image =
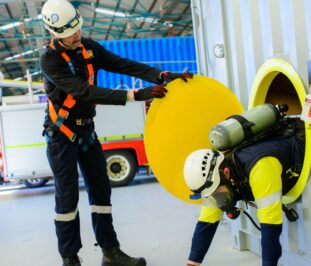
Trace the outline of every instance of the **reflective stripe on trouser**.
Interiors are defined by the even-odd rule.
[[[55,206],[56,216],[55,222],[58,241],[58,247],[60,254],[64,257],[72,254],[76,254],[82,246],[80,236],[79,213],[77,210],[79,195],[78,173],[77,164],[79,164],[84,181],[89,200],[89,204],[97,209],[105,208],[110,211],[92,211],[92,220],[93,228],[97,242],[102,247],[112,247],[119,246],[118,240],[112,224],[111,205],[110,200],[111,190],[106,168],[106,161],[98,139],[83,152],[77,142],[71,142],[67,137],[62,134],[57,132],[54,137],[49,139],[47,150],[48,159],[55,178],[55,194],[56,208]]]
[[[282,171],[282,166],[276,158],[272,157],[264,157],[255,164],[251,171],[249,180],[255,200],[258,206],[257,214],[261,225],[262,263],[263,266],[276,266],[279,259],[282,253],[282,251],[279,239],[282,229],[282,204],[281,200],[282,194],[282,181],[281,177]]]
[[[60,221],[67,222],[75,220],[77,215],[78,215],[78,209],[74,210],[73,212],[61,214],[60,213],[56,213],[55,221],[56,219],[56,221]]]

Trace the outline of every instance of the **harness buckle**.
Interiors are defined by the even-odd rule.
[[[66,110],[62,108],[61,108],[58,113],[58,116],[62,117],[63,119],[67,119],[69,114],[70,113]]]
[[[76,125],[81,125],[79,126],[84,125],[84,123],[83,119],[76,119]]]
[[[49,137],[53,137],[54,133],[54,131],[52,129],[48,128],[45,130],[45,134],[49,136]]]
[[[75,119],[75,124],[79,126],[82,126],[93,123],[93,119]]]
[[[76,134],[74,132],[70,138],[69,136],[69,140],[73,142],[74,142],[76,138]]]
[[[55,120],[55,124],[59,129],[61,127],[64,122],[64,118],[60,116],[58,116],[56,122]]]

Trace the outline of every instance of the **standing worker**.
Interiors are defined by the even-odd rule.
[[[279,132],[243,147],[226,156],[220,151],[209,149],[203,149],[192,152],[186,159],[184,169],[184,175],[187,185],[195,194],[203,199],[201,213],[192,238],[192,244],[187,266],[200,266],[209,248],[221,218],[222,212],[226,212],[229,218],[237,218],[239,211],[235,206],[238,200],[242,200],[246,202],[255,201],[258,209],[257,214],[260,223],[262,254],[262,266],[277,266],[278,261],[282,254],[282,250],[279,238],[282,231],[282,206],[281,197],[293,187],[299,176],[296,170],[302,167],[304,155],[304,137],[297,128],[295,133],[290,125],[287,130],[283,130]],[[287,216],[291,212],[283,206]]]
[[[95,104],[104,104],[125,105],[127,101],[141,101],[164,97],[167,91],[162,83],[166,83],[177,78],[181,78],[186,82],[187,78],[191,78],[192,74],[175,74],[168,72],[164,72],[152,67],[120,57],[108,51],[96,42],[81,36],[81,28],[84,20],[77,10],[67,0],[47,0],[42,9],[42,15],[45,28],[52,34],[52,41],[40,59],[40,66],[43,76],[45,89],[48,96],[48,113],[44,125],[44,134],[47,140],[47,156],[55,178],[56,200],[56,214],[55,223],[58,242],[58,247],[64,266],[74,265],[79,266],[81,262],[77,254],[82,246],[80,236],[79,212],[77,208],[79,193],[77,164],[79,164],[92,210],[92,223],[97,243],[102,248],[103,254],[102,266],[142,266],[147,264],[144,258],[133,258],[122,252],[113,226],[111,210],[111,189],[106,168],[106,162],[101,146],[94,131]],[[97,73],[99,69],[125,74],[146,80],[161,85],[137,90],[116,90],[100,88],[96,86]]]

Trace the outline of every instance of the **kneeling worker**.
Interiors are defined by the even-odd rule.
[[[302,166],[304,155],[304,137],[299,136],[298,131],[291,134],[273,134],[258,141],[228,154],[213,149],[203,149],[192,152],[185,161],[184,172],[185,181],[190,189],[197,195],[202,197],[203,201],[200,216],[193,235],[191,249],[187,264],[189,266],[197,266],[201,264],[210,246],[220,220],[222,212],[226,212],[229,218],[235,215],[237,210],[235,206],[238,200],[244,200],[245,202],[254,201],[258,209],[257,214],[260,224],[261,232],[262,266],[276,266],[282,253],[279,237],[282,231],[282,195],[286,194],[298,179],[298,175],[291,175],[289,170]]]

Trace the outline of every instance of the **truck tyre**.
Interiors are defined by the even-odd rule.
[[[24,183],[27,188],[38,188],[44,186],[49,180],[49,178],[38,178],[36,179],[37,178],[33,179],[24,180]]]
[[[112,188],[113,187],[124,186],[129,184],[134,178],[136,174],[137,170],[137,165],[136,161],[134,157],[129,151],[123,150],[116,150],[112,151],[107,151],[106,150],[105,155],[107,162],[107,171]]]

